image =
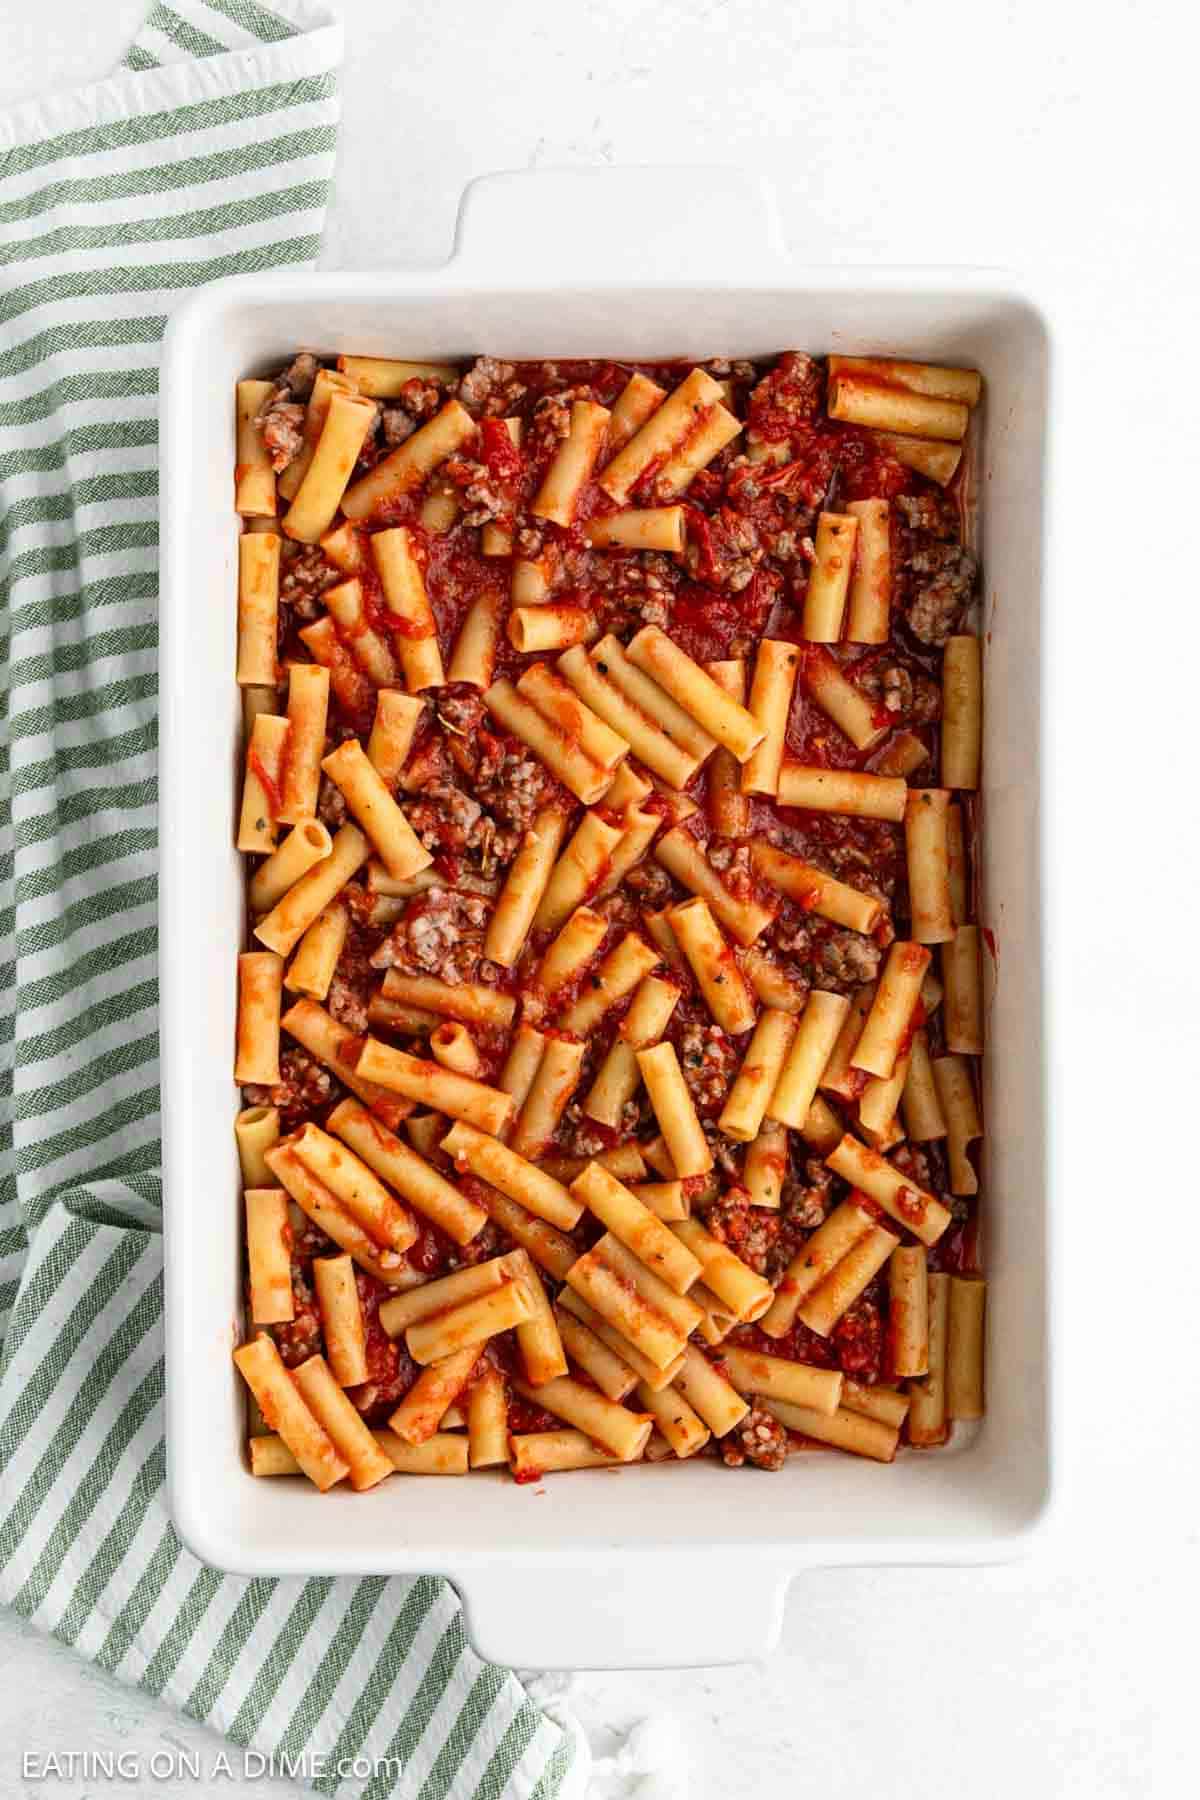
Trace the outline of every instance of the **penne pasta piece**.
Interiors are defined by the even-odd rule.
[[[323,1064],[385,1125],[394,1127],[413,1110],[412,1104],[399,1100],[385,1088],[364,1079],[358,1072],[356,1061],[360,1040],[336,1021],[316,1002],[303,998],[294,1003],[281,1020],[282,1028]]]
[[[650,1360],[613,1325],[584,1301],[578,1292],[567,1285],[559,1294],[557,1303],[559,1310],[579,1320],[650,1388],[656,1392],[676,1379],[684,1362],[683,1351],[679,1352],[660,1367]]]
[[[743,765],[741,784],[743,793],[775,794],[777,790],[793,693],[801,657],[796,645],[787,641],[766,638],[759,643],[749,701],[749,711],[765,734]]]
[[[642,1080],[635,1052],[660,1040],[679,999],[679,989],[669,982],[649,975],[639,983],[630,1007],[583,1103],[583,1110],[587,1116],[614,1129],[619,1126],[625,1108],[634,1098]]]
[[[334,622],[343,645],[374,686],[381,689],[390,687],[397,679],[396,663],[389,645],[368,623],[361,579],[355,576],[324,591],[321,598]]]
[[[800,1130],[804,1125],[850,1009],[850,1002],[845,996],[814,989],[798,1022],[786,1059],[781,1068],[773,1091],[766,1104],[766,1116],[780,1124]]]
[[[405,1342],[411,1358],[422,1365],[440,1362],[468,1346],[478,1346],[491,1337],[525,1323],[533,1316],[528,1290],[523,1283],[509,1278],[496,1288],[410,1326],[405,1333]]]
[[[931,759],[928,746],[914,733],[902,730],[894,732],[887,743],[875,758],[876,772],[879,776],[906,777]]]
[[[982,675],[980,639],[972,634],[949,637],[944,647],[942,670],[943,699],[941,729],[942,781],[947,788],[969,790],[978,789],[981,751],[982,717]]]
[[[641,373],[635,373],[624,386],[612,409],[608,426],[607,447],[609,456],[615,456],[659,407],[666,398],[666,391]]]
[[[986,1282],[976,1276],[951,1276],[949,1283],[946,1365],[946,1406],[949,1419],[968,1421],[982,1418],[985,1413],[984,1386],[984,1357]]]
[[[354,394],[360,391],[352,378],[326,368],[317,371],[306,407],[301,445],[293,459],[279,475],[277,485],[279,496],[290,501],[294,498],[308,472],[327,419],[329,406],[335,393]]]
[[[597,1163],[593,1162],[573,1181],[570,1192],[647,1268],[660,1278],[675,1293],[684,1294],[701,1273],[701,1264],[686,1243],[681,1241],[637,1196]]]
[[[361,393],[375,399],[403,399],[405,387],[413,380],[430,381],[447,384],[456,380],[461,370],[454,363],[413,361],[345,355],[338,355],[338,368],[347,379],[353,381]]]
[[[635,1053],[659,1127],[668,1147],[675,1177],[684,1178],[706,1174],[713,1166],[713,1159],[698,1118],[673,1045],[665,1041]]]
[[[330,682],[329,671],[316,664],[292,664],[289,673],[287,714],[288,720],[288,739],[282,767],[281,802],[275,811],[278,822],[290,824],[316,816],[320,777],[320,763],[326,735]]]
[[[845,636],[849,643],[886,643],[889,638],[892,582],[889,507],[887,499],[864,499],[847,502],[845,511],[856,520],[858,529],[850,587]]]
[[[701,369],[693,369],[681,384],[649,415],[641,426],[605,467],[599,479],[601,488],[615,501],[624,503],[635,486],[654,466],[659,467],[682,447],[705,413],[722,403],[724,395],[717,382]]]
[[[240,686],[260,686],[273,689],[277,678],[277,659],[276,652],[279,584],[280,538],[271,532],[247,532],[239,540],[238,641],[236,679]]]
[[[887,1361],[892,1374],[898,1377],[920,1376],[927,1373],[929,1324],[927,1259],[924,1246],[900,1246],[892,1253],[888,1266],[888,1289]]]
[[[745,1418],[750,1409],[746,1400],[738,1391],[695,1345],[688,1344],[684,1353],[683,1365],[672,1385],[690,1405],[718,1439],[724,1437]]]
[[[694,974],[702,995],[714,1020],[732,1036],[753,1030],[757,1015],[755,998],[739,967],[732,950],[723,937],[705,899],[696,897],[669,910],[668,917],[676,939]]]
[[[662,499],[674,499],[686,492],[695,476],[711,462],[742,430],[742,422],[721,403],[707,409],[679,448],[662,465],[652,482],[655,497]]]
[[[671,1385],[657,1391],[641,1382],[638,1386],[638,1402],[651,1417],[676,1456],[681,1459],[694,1455],[710,1441],[712,1435],[709,1428],[677,1389]]]
[[[534,516],[544,518],[562,527],[568,527],[573,523],[581,494],[590,479],[603,447],[610,414],[604,407],[589,401],[577,400],[572,403],[568,432],[552,459],[530,508]]]
[[[744,764],[765,735],[765,728],[657,626],[646,625],[634,636],[628,647],[628,660],[660,686],[707,734]]]
[[[615,1402],[623,1400],[638,1384],[638,1378],[634,1370],[622,1356],[608,1346],[590,1327],[562,1305],[554,1312],[562,1344],[570,1358],[595,1384],[606,1397]]]
[[[622,837],[621,829],[608,824],[597,811],[588,811],[554,866],[533,919],[533,927],[540,931],[557,931],[572,913],[592,896],[608,872],[612,857]]]
[[[859,1124],[869,1141],[877,1148],[884,1147],[879,1140],[890,1135],[895,1125],[897,1111],[906,1082],[911,1054],[906,1052],[897,1058],[892,1076],[888,1078],[874,1077],[867,1080],[859,1099]]]
[[[481,1186],[481,1197],[488,1214],[519,1247],[528,1252],[530,1259],[554,1279],[562,1282],[579,1253],[578,1248],[570,1238],[498,1190],[488,1186]]]
[[[568,1363],[555,1315],[534,1262],[525,1250],[519,1249],[507,1255],[505,1261],[524,1290],[530,1306],[530,1317],[516,1327],[517,1342],[529,1386],[535,1388],[568,1374]]]
[[[539,1480],[548,1473],[591,1468],[605,1468],[625,1461],[596,1445],[585,1432],[565,1428],[557,1431],[512,1435],[509,1441],[512,1474],[519,1483],[530,1483]]]
[[[470,1390],[467,1419],[469,1464],[472,1469],[505,1465],[509,1462],[508,1441],[508,1409],[504,1377],[498,1369],[489,1364],[481,1369]]]
[[[850,1060],[850,1068],[887,1078],[893,1073],[896,1062],[910,1037],[920,1002],[921,984],[931,961],[931,953],[923,945],[897,940],[891,947],[861,1032]]]
[[[506,679],[494,683],[483,696],[486,708],[508,730],[518,737],[583,804],[590,805],[600,798],[610,781],[609,772],[591,758],[560,725],[548,719]],[[586,658],[581,646],[576,646],[580,653]]]
[[[238,1000],[236,1053],[234,1079],[240,1084],[276,1085],[279,1081],[280,1019],[283,972],[283,957],[268,951],[244,953],[238,957]]]
[[[968,408],[963,402],[915,393],[852,374],[831,376],[828,393],[829,416],[840,421],[892,433],[958,443],[964,438],[969,416]]]
[[[481,983],[450,983],[433,975],[411,975],[390,967],[384,974],[382,992],[386,997],[420,1008],[430,1013],[471,1025],[481,1025],[501,1030],[509,1030],[516,1016],[516,1002],[513,996]]]
[[[283,765],[289,731],[288,719],[265,712],[254,717],[248,740],[241,807],[236,847],[240,852],[269,854],[276,842],[278,817],[282,802],[281,792]],[[245,689],[248,694],[257,690]]]
[[[256,1106],[241,1110],[235,1120],[235,1138],[238,1151],[243,1189],[268,1187],[278,1184],[265,1159],[266,1153],[279,1142],[279,1113],[276,1107]]]
[[[796,1021],[791,1014],[767,1008],[762,1012],[718,1121],[719,1128],[728,1136],[749,1144],[759,1136],[768,1104],[774,1094],[796,1032]],[[777,1189],[773,1205],[779,1205]]]
[[[349,1465],[306,1403],[282,1361],[273,1340],[264,1333],[233,1351],[233,1360],[254,1397],[270,1430],[279,1435],[301,1470],[320,1491],[326,1491],[350,1473]]]
[[[749,835],[751,814],[748,794],[742,790],[742,768],[728,749],[719,746],[709,762],[707,774],[707,805],[710,824],[716,836],[739,839]],[[704,671],[736,704],[745,702],[745,666],[741,659],[705,662]],[[761,744],[749,759],[751,763],[761,750]]]
[[[969,920],[967,856],[961,804],[952,802],[946,809],[947,861],[952,921],[956,927]]]
[[[942,944],[941,966],[945,987],[945,1006],[944,1025],[947,1049],[955,1054],[982,1055],[984,1042],[981,954],[981,934],[978,926],[965,924],[958,927],[952,939]]]
[[[500,1131],[513,1115],[514,1107],[510,1096],[481,1082],[457,1074],[368,1037],[361,1052],[358,1068],[363,1077],[418,1104],[463,1120],[493,1135]]]
[[[658,839],[654,849],[654,856],[682,886],[706,901],[718,922],[744,948],[752,945],[774,918],[776,910],[755,898],[736,898],[725,886],[717,872],[712,868],[694,836],[683,826],[677,826]]]
[[[773,961],[770,955],[752,946],[743,949],[741,960],[743,970],[760,1002],[774,1010],[795,1014],[802,1013],[810,991],[807,984]]]
[[[542,1034],[523,1019],[512,1039],[507,1057],[496,1084],[513,1098],[517,1113],[523,1105],[541,1062],[546,1040]],[[510,1128],[506,1128],[501,1137],[506,1138]]]
[[[278,849],[262,863],[251,880],[248,894],[251,911],[260,916],[270,911],[287,892],[315,865],[329,856],[332,849],[332,840],[326,827],[315,819],[301,821],[295,825]]]
[[[737,1347],[729,1346],[723,1352],[722,1359],[728,1379],[738,1392],[808,1407],[824,1416],[831,1416],[838,1408],[843,1378],[840,1371],[826,1370]]]
[[[518,692],[538,710],[546,720],[576,741],[587,756],[603,768],[616,770],[630,749],[628,743],[578,697],[570,685],[546,663],[534,663],[523,672],[516,684]],[[603,797],[605,806],[619,810],[644,798],[650,792],[649,783],[638,783],[637,788],[619,799],[612,786],[606,789]]]
[[[632,1461],[641,1455],[653,1427],[653,1420],[609,1400],[597,1390],[566,1375],[534,1388],[517,1381],[516,1389],[540,1406],[585,1433],[588,1439],[624,1462]]]
[[[417,1445],[406,1442],[392,1431],[384,1429],[373,1434],[379,1447],[388,1458],[396,1472],[403,1474],[443,1476],[460,1476],[468,1473],[468,1441],[459,1434],[437,1431]]]
[[[614,677],[609,658],[597,655],[610,640],[603,640],[590,655],[579,645],[562,653],[556,668],[586,706],[631,748],[633,752],[646,767],[676,788],[683,788],[695,773],[702,758],[678,740],[638,699],[631,698]]]
[[[509,968],[517,961],[546,892],[566,830],[567,815],[556,807],[548,806],[539,810],[512,864],[488,925],[484,941],[484,957]]]
[[[761,1318],[772,1304],[774,1292],[769,1283],[696,1220],[689,1219],[676,1223],[672,1228],[674,1234],[689,1250],[700,1266],[704,1284],[731,1312],[737,1323],[751,1323]]]
[[[274,391],[272,382],[260,380],[243,380],[236,384],[236,421],[235,509],[244,518],[264,517],[273,520],[277,510],[276,479],[268,450],[256,421],[261,410],[269,403]]]
[[[905,816],[907,869],[913,938],[919,943],[942,943],[954,936],[954,926],[949,877],[949,852],[947,832],[947,816],[951,795],[948,789],[911,789],[908,794]]]
[[[661,961],[658,952],[650,948],[640,936],[631,932],[626,934],[587,977],[583,991],[562,1017],[561,1028],[580,1038],[588,1038],[608,1011],[636,988]]]
[[[536,1161],[549,1145],[579,1081],[586,1053],[586,1045],[556,1035],[548,1039],[536,1074],[510,1134],[510,1144],[513,1151],[530,1161]]]
[[[926,476],[945,488],[953,480],[962,459],[962,445],[930,441],[916,436],[890,432],[878,432],[877,441],[901,464]]]
[[[783,764],[779,772],[778,797],[780,805],[797,807],[813,811],[887,820],[898,823],[904,820],[908,794],[906,783],[902,779],[869,773],[814,767],[789,762]]]
[[[254,928],[255,937],[282,957],[290,954],[306,931],[368,859],[370,846],[367,839],[354,825],[346,824],[339,828],[328,853],[292,886]]]
[[[378,1444],[358,1411],[339,1386],[323,1356],[313,1355],[291,1372],[291,1378],[297,1391],[348,1467],[350,1485],[357,1491],[366,1491],[391,1474],[393,1466]]]
[[[389,1429],[405,1444],[415,1447],[427,1443],[436,1433],[444,1415],[468,1386],[479,1360],[480,1348],[479,1343],[472,1343],[425,1367],[414,1385],[388,1420]]]
[[[907,1423],[908,1437],[913,1446],[930,1447],[944,1443],[948,1435],[947,1412],[947,1350],[951,1277],[941,1272],[930,1272],[927,1279],[928,1297],[928,1373],[909,1382],[910,1409]]]
[[[544,603],[533,607],[512,609],[507,628],[509,641],[518,653],[525,654],[566,649],[574,645],[592,643],[600,634],[600,628],[594,612],[588,608],[566,601]]]
[[[766,1409],[788,1430],[839,1449],[877,1461],[892,1462],[900,1439],[898,1430],[888,1424],[841,1406],[830,1415],[809,1407],[769,1398],[765,1402]]]
[[[614,548],[682,554],[685,546],[684,507],[677,505],[640,509],[633,509],[590,520],[583,528],[584,536],[592,548]]]
[[[337,1196],[306,1166],[285,1140],[268,1153],[269,1165],[298,1207],[322,1232],[385,1286],[407,1285],[412,1273],[402,1251],[380,1246]]]
[[[347,938],[350,917],[344,904],[335,900],[319,914],[301,938],[292,961],[285,973],[285,985],[293,992],[321,1001],[326,998]]]
[[[907,392],[940,399],[957,401],[971,407],[978,403],[982,390],[982,378],[976,371],[887,358],[830,355],[827,360],[828,373],[834,377],[853,376],[899,388]]]
[[[808,642],[833,643],[840,641],[858,533],[858,521],[853,515],[821,512],[817,521],[814,559],[810,567],[802,617],[802,634]]]
[[[780,1209],[789,1163],[787,1128],[775,1122],[764,1120],[756,1135],[747,1145],[742,1174],[742,1183],[753,1207],[773,1210]],[[841,1136],[840,1126],[835,1136]]]
[[[494,593],[486,592],[477,596],[467,611],[455,642],[448,673],[449,683],[462,683],[486,691],[493,683],[499,643],[502,604],[501,597]]]
[[[457,400],[451,399],[430,420],[350,487],[342,496],[342,510],[347,519],[354,521],[368,517],[386,503],[419,490],[438,466],[476,435],[477,428],[469,413]]]
[[[265,1478],[296,1475],[303,1473],[298,1463],[279,1435],[252,1435],[248,1441],[248,1448],[251,1474],[257,1478]]]
[[[540,1016],[545,1004],[566,986],[573,985],[595,955],[608,933],[609,920],[586,906],[579,906],[570,915],[550,945],[537,968],[536,977],[525,1002],[526,1011]]]
[[[801,1301],[797,1308],[797,1317],[810,1330],[826,1338],[837,1322],[849,1309],[888,1261],[900,1242],[896,1234],[878,1225],[873,1226],[853,1245],[819,1285]]]
[[[436,1318],[486,1294],[494,1293],[516,1277],[505,1256],[495,1256],[483,1262],[468,1265],[448,1275],[430,1280],[381,1302],[378,1315],[381,1327],[392,1339],[403,1335],[412,1325]]]
[[[807,1145],[825,1155],[839,1142],[844,1132],[844,1125],[838,1114],[819,1094],[814,1100],[804,1124],[800,1129],[800,1135]]]
[[[411,1215],[391,1194],[370,1168],[343,1144],[308,1120],[288,1141],[291,1151],[318,1181],[328,1188],[377,1243],[386,1248],[405,1250],[415,1241],[417,1230]]]
[[[582,1215],[584,1200],[510,1148],[462,1121],[457,1121],[442,1140],[441,1149],[454,1160],[458,1172],[468,1171],[516,1201],[528,1211],[565,1231],[572,1231]]]
[[[615,1270],[607,1254],[598,1246],[573,1262],[566,1276],[568,1286],[656,1368],[663,1369],[674,1363],[684,1348],[687,1332],[680,1329]],[[701,1309],[694,1308],[697,1318]]]
[[[970,1144],[980,1139],[983,1133],[970,1064],[962,1055],[947,1055],[932,1060],[932,1070],[938,1099],[946,1124],[947,1151],[950,1174],[950,1192],[955,1195],[975,1195],[978,1191],[978,1179],[968,1153]]]
[[[430,1036],[429,1044],[432,1057],[445,1068],[459,1074],[479,1078],[485,1073],[485,1065],[466,1026],[457,1021],[445,1020],[435,1026]]]
[[[752,845],[751,860],[758,875],[801,904],[804,909],[864,934],[872,933],[883,914],[883,901],[844,883],[815,866],[766,842],[757,841]]]
[[[811,699],[833,721],[859,752],[873,749],[890,729],[890,715],[874,706],[869,698],[847,678],[828,651],[818,645],[807,648],[800,667],[801,680]]]
[[[407,689],[412,695],[444,685],[445,679],[435,620],[426,590],[423,571],[414,538],[407,527],[398,526],[372,534],[370,545],[388,611],[395,620],[395,643]]]
[[[244,1190],[247,1256],[250,1280],[250,1314],[255,1324],[263,1325],[291,1321],[295,1315],[291,1270],[290,1235],[286,1192],[277,1185]]]
[[[939,1239],[951,1222],[951,1214],[937,1198],[924,1190],[876,1151],[847,1134],[826,1160],[827,1166],[867,1196],[924,1244],[931,1245]]]
[[[843,1381],[842,1397],[839,1411],[850,1411],[881,1422],[899,1431],[908,1414],[911,1400],[907,1394],[895,1388],[879,1385],[865,1386],[847,1377]]]
[[[378,410],[369,399],[343,392],[332,393],[321,432],[307,469],[280,526],[287,536],[307,544],[315,544],[329,529],[344,498],[348,499],[347,485],[369,432],[375,424]]]
[[[366,1352],[366,1330],[352,1258],[344,1253],[340,1256],[318,1256],[311,1261],[312,1278],[321,1324],[321,1333],[329,1363],[337,1382],[344,1388],[366,1382],[369,1374]]]
[[[907,1135],[913,1142],[922,1143],[946,1138],[947,1127],[937,1090],[925,1030],[914,1033],[901,1104]]]

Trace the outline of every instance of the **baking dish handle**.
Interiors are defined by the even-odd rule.
[[[571,167],[494,173],[474,179],[465,189],[459,206],[453,254],[447,270],[465,281],[522,286],[670,285],[708,280],[715,284],[776,272],[785,254],[773,189],[761,174],[733,167]]]
[[[464,1604],[470,1640],[481,1657],[513,1668],[612,1669],[695,1667],[754,1661],[769,1654],[778,1642],[787,1587],[794,1570],[750,1563],[714,1592],[712,1562],[692,1557],[658,1558],[582,1568],[513,1567],[480,1569],[454,1578]]]

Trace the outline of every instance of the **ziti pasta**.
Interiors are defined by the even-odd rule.
[[[246,719],[234,832],[247,869],[244,949],[233,971],[246,1334],[234,1357],[255,1402],[250,1472],[366,1492],[398,1473],[536,1480],[557,1472],[702,1459],[775,1470],[801,1448],[884,1462],[943,1443],[982,1417],[987,1309],[977,1249],[985,1188],[986,932],[976,864],[984,669],[966,505],[977,373],[872,355],[681,363],[451,362],[304,353],[276,375],[238,383],[234,455],[239,551],[228,613]]]

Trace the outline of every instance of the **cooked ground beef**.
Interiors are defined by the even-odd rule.
[[[384,443],[389,449],[399,447],[418,429],[418,421],[401,405],[385,405],[381,410],[381,434]]]
[[[941,647],[958,628],[971,598],[978,572],[978,562],[973,552],[961,545],[931,542],[914,551],[909,562],[909,592],[904,611],[910,630],[924,643]]]
[[[434,887],[408,904],[404,915],[369,960],[376,969],[396,967],[409,974],[435,974],[454,984],[474,979],[480,961],[484,933],[489,915],[488,903],[481,897]]]
[[[342,573],[328,561],[319,545],[302,545],[284,538],[281,557],[280,602],[290,608],[297,619],[306,622],[316,619],[322,610],[318,598],[328,588],[342,579]]]
[[[751,444],[784,440],[799,432],[816,418],[821,408],[824,380],[820,364],[803,352],[788,352],[780,356],[774,368],[759,381],[749,397],[747,441]]]
[[[770,1255],[779,1235],[779,1215],[774,1211],[752,1206],[745,1190],[734,1187],[711,1203],[703,1215],[708,1230],[758,1273],[765,1275]]]
[[[896,509],[910,531],[926,533],[935,538],[951,541],[958,537],[958,517],[955,503],[941,494],[930,493],[917,496],[899,495],[895,501]]]
[[[288,1368],[295,1368],[322,1349],[320,1317],[312,1288],[302,1266],[294,1259],[291,1268],[294,1314],[293,1320],[275,1324],[271,1328],[281,1359]]]
[[[729,1467],[740,1467],[748,1463],[771,1472],[783,1468],[788,1452],[787,1434],[783,1426],[760,1405],[754,1403],[741,1422],[720,1441],[720,1451],[723,1462]]]
[[[738,1048],[718,1025],[687,1022],[679,1033],[677,1046],[680,1065],[698,1113],[713,1115],[723,1105],[739,1059]]]
[[[472,367],[457,383],[457,398],[473,417],[502,417],[513,409],[526,391],[524,385],[516,380],[514,364],[483,355],[476,359]]]
[[[347,819],[347,808],[344,796],[339,788],[322,772],[318,791],[317,816],[331,831],[336,831]]]
[[[833,1206],[834,1176],[820,1157],[810,1157],[806,1159],[802,1176],[789,1177],[784,1183],[779,1210],[783,1218],[806,1230],[813,1230],[821,1225]]]
[[[272,1085],[248,1084],[242,1088],[246,1106],[273,1106],[279,1108],[281,1130],[285,1134],[299,1124],[306,1115],[325,1105],[340,1089],[331,1072],[318,1062],[305,1049],[295,1046],[284,1049],[280,1056],[281,1082]]]
[[[882,952],[873,939],[851,929],[834,927],[820,939],[811,968],[811,980],[815,987],[838,993],[849,992],[866,982],[874,980],[877,975]]]

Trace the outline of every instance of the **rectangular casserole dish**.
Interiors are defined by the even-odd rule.
[[[466,191],[452,260],[431,272],[244,277],[205,288],[170,321],[163,363],[161,959],[170,1493],[176,1525],[207,1563],[246,1574],[445,1573],[461,1590],[476,1648],[502,1663],[570,1667],[702,1665],[763,1654],[777,1637],[787,1585],[802,1568],[842,1564],[988,1562],[1015,1556],[1048,1515],[1053,1470],[1052,1393],[1042,851],[1051,823],[1043,788],[1044,526],[1050,349],[1045,317],[1010,281],[974,272],[802,267],[780,254],[766,190],[736,171],[572,171],[487,177]],[[255,1481],[244,1463],[243,1397],[228,1352],[241,1333],[239,1183],[231,1124],[240,1101],[230,1076],[244,875],[233,841],[241,715],[233,678],[237,549],[230,490],[233,382],[276,366],[297,347],[423,358],[585,356],[756,357],[787,349],[890,354],[981,368],[987,384],[977,461],[985,666],[984,922],[994,936],[984,1097],[990,1126],[985,1185],[985,1258],[989,1282],[989,1414],[981,1429],[942,1454],[902,1455],[891,1469],[832,1453],[796,1458],[770,1480],[702,1460],[664,1480],[652,1466],[579,1474],[531,1490],[499,1481],[394,1480],[373,1494],[321,1497],[304,1483]]]

